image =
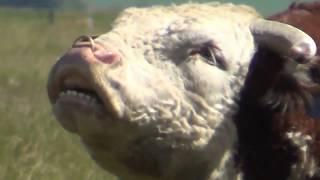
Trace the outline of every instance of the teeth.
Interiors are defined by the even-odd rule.
[[[89,97],[91,96],[85,95],[82,97],[88,101],[90,101],[94,98]]]
[[[78,93],[78,95],[80,98],[84,98],[86,96],[84,94],[80,93]]]
[[[59,94],[59,98],[63,97],[64,96],[73,96],[88,102],[90,104],[95,104],[97,103],[97,99],[96,98],[91,96],[84,93],[79,92],[71,90],[66,90],[68,91],[64,91]]]

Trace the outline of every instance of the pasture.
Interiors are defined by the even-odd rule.
[[[0,179],[7,180],[100,180],[114,180],[115,178],[98,167],[90,158],[76,136],[72,136],[61,128],[52,116],[46,92],[46,82],[49,69],[58,57],[70,46],[72,42],[78,35],[85,34],[96,34],[104,32],[109,28],[109,23],[116,14],[108,12],[94,14],[95,26],[93,32],[89,32],[86,23],[85,15],[78,12],[62,12],[57,14],[54,25],[47,22],[47,12],[43,11],[39,11],[10,9],[5,9],[0,9],[0,32],[1,36],[0,51],[1,58],[0,73]]]

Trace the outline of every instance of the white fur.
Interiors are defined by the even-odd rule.
[[[288,139],[290,139],[295,146],[298,147],[299,153],[299,159],[300,159],[299,163],[293,165],[292,167],[291,174],[289,178],[291,180],[298,180],[307,178],[305,177],[306,175],[310,177],[311,177],[320,173],[319,168],[318,168],[315,160],[314,157],[310,156],[310,151],[308,147],[310,146],[310,142],[312,141],[312,137],[310,135],[306,135],[300,132],[289,132],[286,134]]]
[[[233,157],[237,140],[237,133],[233,118],[238,108],[235,101],[238,97],[246,76],[249,64],[256,47],[249,26],[252,21],[260,17],[252,8],[240,5],[224,4],[189,4],[177,6],[142,8],[132,8],[125,10],[115,22],[111,31],[98,37],[95,42],[121,55],[121,64],[116,66],[93,64],[87,74],[92,80],[93,84],[113,108],[108,107],[106,112],[81,112],[75,107],[66,108],[59,101],[54,107],[59,120],[72,122],[91,156],[104,168],[126,180],[174,180],[178,179],[191,180],[241,180],[242,176],[235,168]],[[208,41],[219,47],[212,50],[217,57],[224,59],[228,66],[226,70],[209,64],[201,55],[189,55],[190,51]],[[113,110],[114,116],[106,113]]]
[[[250,21],[260,17],[254,10],[246,6],[237,6],[230,4],[186,4],[181,6],[161,7],[162,6],[143,9],[133,8],[125,10],[115,22],[113,30],[98,37],[95,41],[107,47],[111,46],[121,53],[123,61],[123,69],[105,69],[104,84],[109,87],[105,82],[114,81],[122,85],[120,90],[112,90],[119,101],[121,112],[127,122],[136,126],[138,132],[129,130],[125,127],[120,127],[119,132],[128,131],[132,140],[141,136],[146,137],[144,141],[149,146],[159,146],[159,148],[174,148],[170,159],[165,153],[158,156],[164,156],[163,160],[158,160],[161,165],[162,178],[168,179],[183,178],[187,177],[176,177],[188,163],[194,163],[195,172],[199,163],[207,163],[213,170],[209,179],[224,180],[240,179],[234,167],[232,158],[237,140],[236,130],[232,118],[237,109],[235,101],[246,76],[248,65],[255,50],[255,45],[249,29]],[[128,152],[107,151],[94,149],[87,141],[91,141],[90,138],[85,138],[84,143],[94,158],[104,167],[114,173],[126,179],[138,179],[143,180],[154,179],[131,173],[129,169],[114,161],[111,156],[125,159],[131,148],[130,140],[119,143],[123,136],[117,132],[110,136],[119,139],[118,144],[109,145],[119,148],[128,149]],[[208,64],[199,56],[188,56],[189,49],[206,42],[211,41],[220,48],[214,53],[227,61],[228,67],[227,71],[218,68]],[[136,147],[140,152],[147,151],[143,147]],[[183,154],[190,154],[188,158]]]

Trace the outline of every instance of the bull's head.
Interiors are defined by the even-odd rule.
[[[139,9],[132,8],[125,11],[117,20],[112,30],[95,38],[85,37],[78,39],[53,67],[48,82],[48,93],[56,117],[63,127],[69,131],[78,134],[92,157],[104,168],[125,179],[182,179],[186,180],[223,179],[235,179],[237,175],[233,162],[233,155],[237,141],[237,131],[232,119],[238,107],[236,102],[246,77],[249,66],[258,46],[267,48],[289,59],[297,60],[306,59],[315,53],[316,48],[312,39],[301,31],[288,25],[264,20],[253,10],[247,6],[195,4]]]

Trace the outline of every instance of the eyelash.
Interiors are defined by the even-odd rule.
[[[205,45],[199,48],[192,49],[189,54],[191,56],[198,54],[204,58],[208,64],[218,67],[224,70],[227,70],[226,62],[221,58],[216,57],[212,49],[213,48],[215,48],[211,46],[213,45]]]

